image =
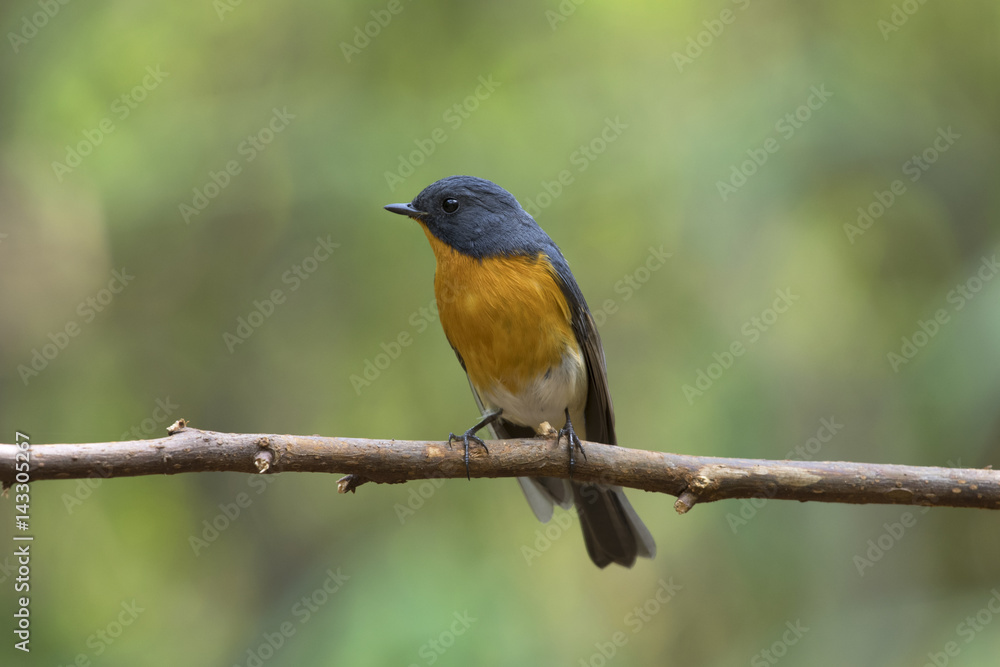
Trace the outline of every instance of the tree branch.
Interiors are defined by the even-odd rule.
[[[674,509],[683,514],[697,504],[732,498],[757,498],[863,504],[871,503],[1000,509],[1000,471],[841,462],[778,461],[690,456],[617,447],[585,441],[586,460],[579,457],[572,478],[679,496]],[[466,475],[461,446],[431,441],[406,441],[306,436],[221,433],[188,428],[179,422],[167,438],[90,444],[31,445],[29,481],[222,471],[264,474],[299,472],[350,473],[338,484],[341,492],[352,491],[364,482],[395,483],[428,478],[462,478]],[[489,455],[479,446],[472,450],[471,477],[532,476],[569,477],[566,448],[550,439],[488,440]],[[15,482],[17,445],[0,444],[0,481],[5,489]]]

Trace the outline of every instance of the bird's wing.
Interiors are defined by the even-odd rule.
[[[608,385],[605,358],[600,337],[595,323],[580,289],[561,254],[557,250],[550,257],[564,295],[570,307],[574,334],[583,354],[588,378],[588,391],[584,411],[586,440],[613,445],[617,444],[614,423],[614,413]]]

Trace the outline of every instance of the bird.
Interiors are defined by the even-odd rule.
[[[586,457],[580,439],[616,446],[614,411],[608,386],[605,356],[597,328],[584,297],[560,249],[508,191],[486,179],[470,176],[449,176],[427,186],[411,202],[385,205],[385,210],[414,219],[425,233],[436,259],[434,289],[441,326],[467,377],[482,419],[461,435],[449,434],[449,442],[462,442],[468,476],[470,444],[487,447],[475,433],[489,426],[497,438],[529,438],[542,434],[548,425],[560,425],[557,440],[566,437],[571,479],[576,451]],[[654,558],[656,543],[619,486],[547,477],[517,479],[533,512],[543,524],[552,518],[555,504],[567,509],[576,506],[587,552],[599,569],[613,563],[631,568],[639,557]]]

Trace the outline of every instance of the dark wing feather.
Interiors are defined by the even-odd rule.
[[[553,244],[554,254],[551,250],[549,256],[560,282],[561,288],[572,312],[572,327],[583,354],[588,376],[588,393],[584,410],[585,424],[585,439],[606,444],[617,445],[614,423],[614,411],[608,387],[605,358],[599,334],[595,323],[580,289],[572,275],[566,262],[557,248]]]
[[[581,484],[573,482],[572,487],[586,547],[593,562],[602,568],[612,562],[631,568],[638,556],[652,558],[657,550],[652,536],[631,505],[620,487],[595,484]],[[584,410],[586,440],[617,446],[613,407],[608,386],[604,352],[596,326],[585,300],[562,255],[553,245],[554,251],[549,254],[572,313],[572,327],[583,354],[588,376],[588,393]]]

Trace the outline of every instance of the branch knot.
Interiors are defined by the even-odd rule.
[[[270,440],[266,437],[262,437],[257,440],[256,444],[260,449],[255,455],[253,461],[256,468],[259,474],[263,474],[269,471],[273,465],[279,458],[277,451],[271,445]]]

